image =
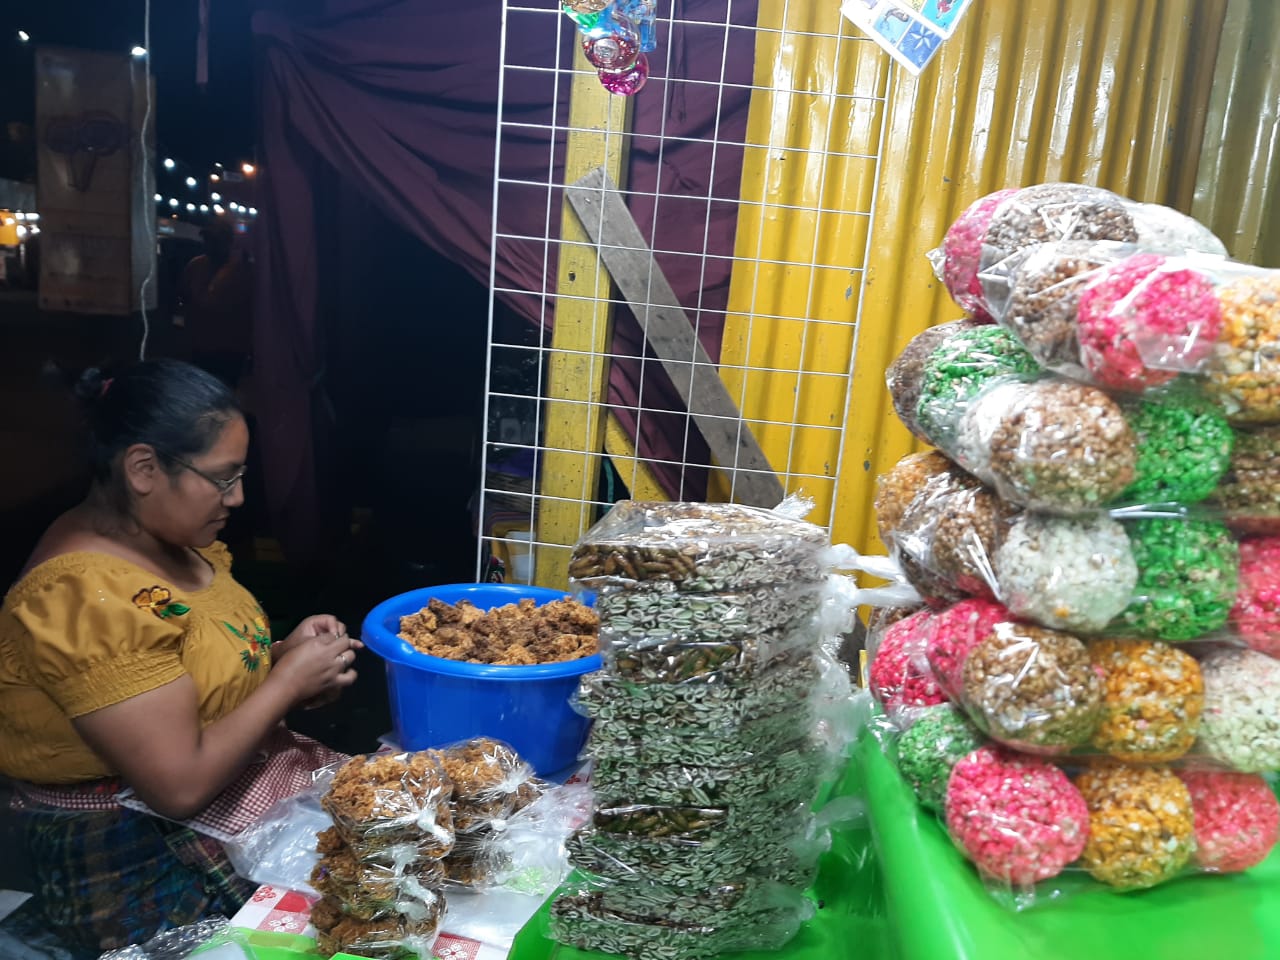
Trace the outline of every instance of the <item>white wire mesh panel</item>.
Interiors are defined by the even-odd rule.
[[[800,491],[817,501],[812,520],[830,525],[842,452],[856,335],[884,133],[887,69],[866,70],[866,44],[839,15],[838,5],[789,0],[663,0],[648,85],[630,100],[606,95],[579,51],[575,28],[549,0],[545,6],[506,3],[501,49],[484,470],[481,488],[479,574],[489,548],[509,562],[509,579],[561,587],[567,549],[619,497],[750,501]],[[592,215],[569,208],[566,187],[602,167],[639,231],[640,243],[612,241],[620,220],[598,188]]]

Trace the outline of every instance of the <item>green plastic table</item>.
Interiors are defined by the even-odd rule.
[[[892,956],[881,896],[881,885],[868,828],[864,825],[836,832],[831,849],[822,858],[814,885],[807,893],[817,908],[814,915],[786,947],[778,951],[748,951],[731,954],[734,960],[831,960],[835,958],[855,958],[869,960]],[[547,937],[550,898],[515,938],[508,960],[617,960],[616,956],[557,944]],[[860,763],[851,763],[830,793],[834,796],[855,796],[866,792]]]
[[[809,895],[821,906],[792,942],[779,951],[732,954],[735,960],[1089,960],[1280,960],[1280,851],[1254,870],[1239,875],[1187,877],[1141,893],[1119,894],[1082,883],[1074,894],[1015,914],[989,896],[972,867],[952,845],[941,824],[919,806],[873,738],[865,737],[834,793],[867,796],[870,824],[838,832]],[[547,938],[548,902],[517,936],[509,960],[610,960],[611,956],[557,944]]]
[[[1277,960],[1280,956],[1280,851],[1251,871],[1235,875],[1186,877],[1140,893],[1121,894],[1093,886],[1015,914],[992,899],[973,870],[951,843],[938,819],[919,808],[911,792],[870,736],[862,744],[872,830],[882,866],[885,904],[898,960],[1188,960]]]

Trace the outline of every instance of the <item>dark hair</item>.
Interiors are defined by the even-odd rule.
[[[113,469],[119,454],[134,444],[147,444],[154,448],[166,468],[176,468],[175,458],[188,459],[209,449],[225,424],[240,412],[234,395],[224,383],[202,369],[179,361],[163,359],[137,363],[107,378],[96,367],[85,371],[76,386],[76,392],[86,407],[89,438],[89,462],[95,483],[106,486],[121,482]]]

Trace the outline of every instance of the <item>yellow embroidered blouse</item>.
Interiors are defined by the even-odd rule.
[[[10,590],[0,610],[0,774],[35,783],[66,784],[110,776],[115,773],[77,736],[70,719],[119,702],[190,674],[198,690],[200,723],[205,727],[237,707],[265,679],[270,667],[270,636],[265,618],[254,597],[231,577],[231,557],[223,544],[199,551],[215,570],[211,584],[202,590],[185,593],[158,581],[156,575],[117,557],[82,551],[58,556],[37,566]]]

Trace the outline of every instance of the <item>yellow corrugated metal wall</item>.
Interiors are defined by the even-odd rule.
[[[957,33],[918,79],[888,67],[887,55],[865,41],[810,35],[835,32],[836,4],[761,0],[760,25],[789,32],[760,31],[757,43],[757,83],[771,77],[774,91],[754,95],[747,142],[802,141],[822,97],[785,91],[887,91],[882,119],[875,110],[852,111],[831,149],[854,154],[883,128],[878,199],[873,220],[844,449],[834,448],[830,432],[759,433],[775,468],[794,460],[843,466],[830,492],[818,491],[819,513],[836,497],[834,537],[867,550],[877,549],[871,507],[876,476],[913,448],[913,440],[894,418],[883,383],[883,370],[910,338],[928,326],[960,315],[931,274],[924,253],[937,244],[950,221],[976,197],[1005,186],[1059,179],[1095,183],[1134,197],[1189,209],[1226,2],[1222,0],[1131,0],[1125,3],[979,0]],[[866,190],[865,169],[842,171],[842,182],[788,172],[785,178],[767,176],[767,151],[753,151],[745,157],[742,198],[771,206],[742,208],[736,256],[785,261],[796,243],[809,243],[817,262],[857,264],[862,246],[838,228],[841,218],[817,218],[814,212],[844,191]],[[752,364],[757,343],[788,350],[787,332],[766,318],[830,309],[851,320],[859,305],[821,276],[761,276],[759,267],[740,261],[732,287],[721,363]],[[793,387],[806,390],[808,377],[754,372],[742,414],[750,420],[777,420],[794,407]],[[835,367],[855,345],[851,330],[805,360],[805,371]],[[723,373],[736,397],[735,370]]]
[[[1277,120],[1280,115],[1280,74],[1272,61],[1280,47],[1280,5],[1274,0],[1231,0],[1224,23],[1199,162],[1192,213],[1217,232],[1236,259],[1280,268],[1280,210],[1280,141],[1277,137]]]

